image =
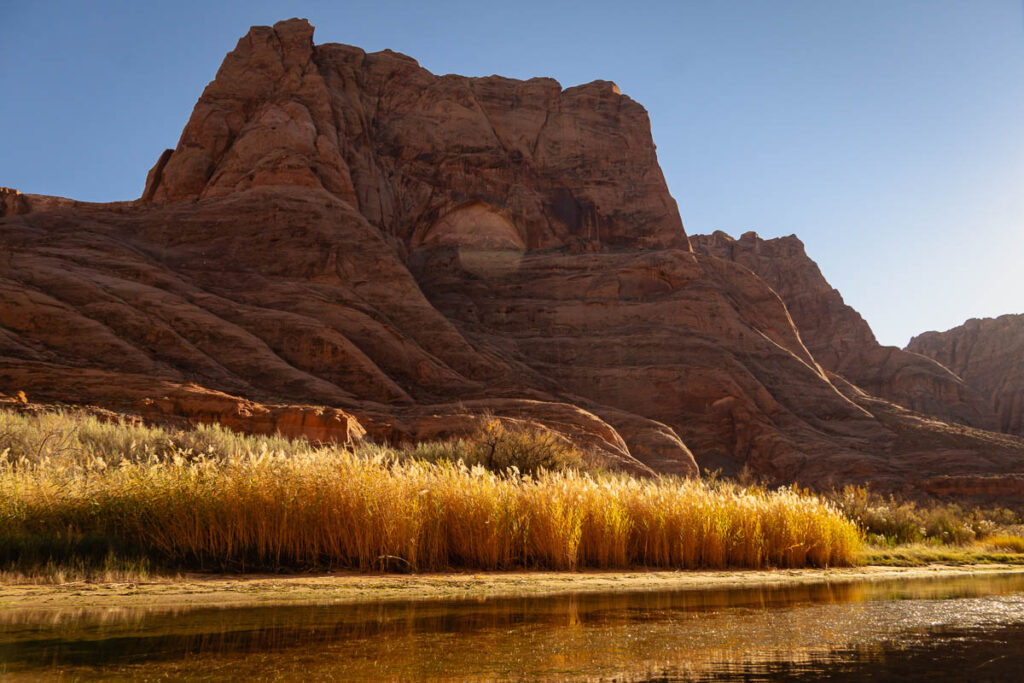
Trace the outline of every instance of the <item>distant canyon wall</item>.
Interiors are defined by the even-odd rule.
[[[913,338],[908,345],[907,350],[932,358],[950,368],[987,400],[998,418],[1000,431],[1024,436],[1024,314],[1009,314],[995,318],[969,320],[962,325],[945,332],[927,332]]]

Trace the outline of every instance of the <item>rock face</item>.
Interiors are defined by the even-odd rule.
[[[928,332],[915,337],[910,342],[907,349],[934,359],[950,368],[989,401],[992,409],[998,416],[1000,430],[1011,434],[1024,435],[1024,314],[1000,316],[994,319],[972,319],[960,326],[944,332]]]
[[[28,213],[31,209],[27,196],[12,188],[0,187],[0,218],[7,216],[13,216]]]
[[[144,195],[157,201],[221,197],[256,186],[299,186],[324,189],[356,209],[386,235],[409,245],[463,240],[466,234],[513,249],[578,246],[689,247],[675,203],[668,192],[656,157],[646,111],[609,82],[599,81],[564,90],[552,79],[513,80],[497,77],[434,76],[408,57],[388,51],[370,54],[346,45],[313,45],[313,27],[297,18],[271,27],[254,27],[227,58],[200,99],[176,149],[160,160],[151,172]]]
[[[781,293],[740,260],[708,249],[694,253],[657,163],[646,112],[607,81],[562,90],[555,81],[434,76],[403,55],[312,43],[312,28],[302,20],[252,29],[229,55],[197,104],[176,149],[161,154],[140,201],[102,205],[31,197],[31,210],[0,219],[0,392],[25,391],[31,400],[83,402],[150,415],[220,422],[252,431],[278,429],[327,441],[367,437],[397,441],[448,436],[475,429],[484,414],[549,428],[580,444],[608,467],[639,473],[697,474],[700,467],[737,473],[743,466],[770,480],[824,485],[873,480],[879,488],[922,490],[928,477],[954,473],[980,477],[1024,470],[1024,442],[916,415],[847,382],[802,338]]]
[[[0,386],[25,391],[34,400],[83,402],[151,414],[153,403],[209,420],[217,400],[225,404],[222,421],[235,425],[237,397],[310,412],[326,406],[347,410],[376,438],[417,439],[431,417],[430,433],[442,433],[445,417],[461,414],[450,402],[497,397],[494,414],[566,426],[562,431],[597,431],[594,442],[615,467],[650,472],[632,456],[612,427],[581,408],[569,410],[551,395],[517,389],[482,391],[512,371],[504,361],[473,349],[452,324],[431,306],[383,236],[351,208],[319,189],[250,190],[224,198],[156,207],[143,203],[127,206],[86,205],[31,213],[6,220],[0,233],[6,258],[0,279]],[[659,443],[663,427],[634,415],[642,443],[648,430]],[[195,391],[182,391],[190,383],[231,397],[197,400]],[[682,447],[677,453],[682,471],[696,470],[691,455]]]
[[[304,438],[314,442],[348,444],[362,440],[366,433],[365,429],[352,415],[340,410],[326,407],[312,408],[301,406],[269,406],[239,399],[224,393],[205,390],[200,387],[184,386],[156,399],[146,399],[141,402],[140,412],[148,417],[162,419],[184,418],[195,423],[219,424],[234,430],[258,434],[280,434],[289,438]]]
[[[868,393],[912,410],[981,429],[999,429],[999,422],[984,396],[930,354],[927,358],[917,353],[880,345],[867,323],[824,278],[815,262],[807,256],[802,242],[794,236],[765,240],[750,231],[735,239],[720,231],[713,234],[692,236],[693,247],[699,252],[730,260],[748,268],[776,291],[785,303],[808,350],[825,369],[842,376]]]

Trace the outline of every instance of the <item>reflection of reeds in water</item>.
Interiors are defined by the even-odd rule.
[[[683,568],[828,566],[852,563],[861,541],[855,527],[826,502],[788,489],[770,491],[672,478],[638,480],[626,476],[547,472],[532,478],[449,462],[430,463],[401,458],[384,447],[349,450],[235,436],[217,431],[203,452],[177,447],[137,426],[122,435],[116,425],[104,425],[103,443],[91,446],[102,454],[92,458],[80,448],[36,458],[10,452],[0,463],[0,558],[39,547],[53,559],[82,547],[125,549],[175,565],[214,568],[346,567],[414,571],[450,568],[546,568],[563,570],[638,566]],[[109,442],[120,439],[123,459],[113,458]]]
[[[975,601],[889,600],[886,596],[931,596],[938,587],[934,582],[894,583],[880,587],[870,584],[709,591],[565,596],[437,603],[425,602],[216,610],[133,616],[124,625],[88,622],[76,629],[71,621],[15,643],[0,637],[0,661],[10,665],[9,671],[29,671],[55,665],[70,675],[81,670],[144,678],[188,676],[190,671],[221,679],[279,675],[290,680],[328,680],[339,677],[381,680],[402,680],[441,677],[477,680],[505,680],[511,677],[641,680],[646,676],[713,676],[721,674],[754,674],[824,665],[834,661],[875,661],[894,637],[902,644],[907,633],[924,640],[935,625],[988,628],[1021,623],[1021,597],[1012,595]],[[964,594],[993,590],[1020,591],[1023,580],[991,582],[986,576],[974,582],[957,582]]]
[[[163,635],[184,635],[212,630],[221,632],[224,625],[254,633],[267,629],[269,623],[280,624],[283,628],[327,634],[323,637],[365,637],[433,630],[473,631],[478,629],[501,628],[525,622],[562,626],[631,620],[658,620],[667,612],[715,612],[734,608],[763,610],[873,601],[912,600],[945,600],[1010,595],[1024,591],[1024,573],[948,576],[918,576],[912,579],[846,580],[804,584],[601,593],[575,593],[533,596],[350,603],[327,606],[292,605],[203,608],[194,606],[10,608],[0,611],[0,633],[58,632],[72,638],[95,629],[121,636],[141,632]]]

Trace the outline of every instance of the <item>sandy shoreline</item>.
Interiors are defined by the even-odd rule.
[[[513,596],[539,596],[565,593],[664,590],[695,590],[862,582],[929,577],[949,577],[988,574],[1024,573],[1024,568],[993,565],[946,566],[931,565],[922,567],[891,567],[871,566],[829,569],[693,571],[488,572],[405,575],[374,575],[346,573],[289,576],[257,575],[190,574],[135,583],[89,583],[0,585],[0,609],[59,609],[96,607],[173,608],[319,604],[464,598],[474,599]]]

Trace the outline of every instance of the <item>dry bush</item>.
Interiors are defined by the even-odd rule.
[[[490,419],[474,436],[471,443],[475,461],[466,464],[479,464],[491,471],[502,472],[513,469],[520,473],[535,476],[543,471],[570,470],[581,470],[585,468],[583,454],[562,436],[552,431],[530,426],[511,427],[496,419]]]
[[[479,429],[464,438],[422,442],[400,448],[398,453],[405,458],[437,463],[447,462],[456,463],[460,462],[470,467],[479,465],[492,472],[501,473],[512,471],[516,474],[536,476],[543,471],[593,470],[583,453],[564,437],[550,430],[527,424],[510,424],[494,418],[487,418]]]

